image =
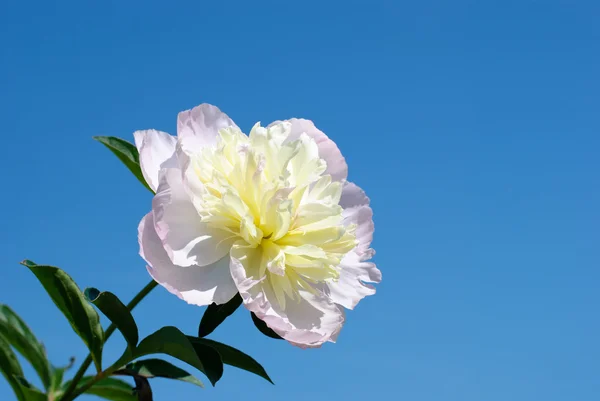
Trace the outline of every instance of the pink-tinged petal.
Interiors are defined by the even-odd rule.
[[[140,255],[148,262],[147,270],[155,281],[180,298],[191,304],[202,306],[214,302],[218,304],[226,303],[237,293],[237,289],[231,277],[229,269],[229,257],[223,258],[212,265],[184,267],[177,266],[172,263],[155,230],[153,213],[149,212],[142,220],[138,228],[138,238],[140,246]]]
[[[228,253],[233,240],[228,232],[210,227],[202,221],[188,194],[185,190],[182,181],[182,171],[175,168],[161,169],[159,188],[152,202],[156,231],[165,249],[171,260],[175,265],[185,267],[195,265],[204,266],[212,264],[218,261]]]
[[[335,343],[345,320],[344,311],[327,297],[322,294],[315,294],[300,290],[300,301],[290,300],[285,309],[280,311],[277,306],[272,310],[276,313],[263,315],[255,312],[257,316],[282,337],[291,343],[301,348],[319,348],[326,342],[331,342]]]
[[[175,152],[182,175],[182,180],[185,191],[187,192],[192,202],[198,205],[197,210],[200,211],[199,201],[201,200],[206,191],[205,187],[199,178],[195,170],[191,156],[183,149],[181,142],[179,142]]]
[[[329,295],[332,301],[348,309],[352,309],[366,296],[375,294],[376,290],[373,286],[365,283],[366,282],[380,283],[381,279],[381,273],[373,263],[361,260],[361,258],[356,252],[352,251],[345,256],[340,264],[340,277],[335,281],[328,282],[327,284]]]
[[[340,205],[343,209],[344,225],[356,224],[356,237],[359,243],[355,251],[364,260],[370,259],[375,252],[369,248],[373,238],[374,229],[373,214],[372,210],[369,206],[370,201],[363,190],[352,183],[348,182],[344,184],[340,201]]]
[[[331,175],[334,181],[342,181],[346,179],[348,174],[348,167],[345,160],[336,144],[324,133],[315,127],[314,123],[309,120],[293,118],[285,121],[291,122],[291,133],[286,141],[293,141],[299,138],[302,133],[306,133],[310,137],[314,139],[319,149],[319,156],[326,161],[327,167],[325,174]],[[282,121],[275,121],[268,126],[270,127]]]
[[[218,130],[232,126],[237,127],[231,119],[217,107],[209,104],[202,104],[192,109],[180,112],[177,121],[177,134],[180,141],[188,151],[196,151],[205,146],[210,146],[215,144]]]
[[[343,187],[340,204],[343,208],[344,225],[355,224],[358,243],[355,249],[346,255],[340,263],[340,277],[335,281],[328,282],[327,287],[329,295],[334,302],[352,310],[362,298],[375,293],[375,288],[367,283],[379,283],[381,279],[381,273],[374,264],[368,261],[375,253],[370,247],[373,237],[374,228],[373,213],[369,205],[370,200],[362,189],[350,182],[346,182]]]
[[[362,206],[369,206],[370,200],[362,189],[355,184],[351,182],[345,182],[342,190],[342,194],[339,203],[341,207],[345,209],[352,208],[356,208]]]
[[[142,130],[134,132],[134,140],[139,153],[141,170],[146,181],[151,188],[156,192],[159,181],[159,171],[162,165],[173,156],[177,141],[175,137],[161,131],[153,130]]]
[[[251,262],[254,258],[253,252],[261,252],[247,247],[242,244],[237,244],[231,250],[231,274],[247,309],[253,312],[279,335],[291,343],[302,348],[310,348],[319,347],[326,342],[335,342],[344,322],[345,317],[343,310],[329,299],[326,295],[319,293],[314,294],[303,290],[299,290],[300,300],[287,300],[284,310],[280,307],[267,279],[258,280],[257,266]]]

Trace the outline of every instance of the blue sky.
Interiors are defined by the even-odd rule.
[[[329,400],[492,401],[593,401],[599,396],[600,211],[600,76],[600,3],[591,1],[380,1],[224,2],[104,1],[20,2],[9,0],[0,5],[0,120],[3,144],[0,249],[0,302],[9,304],[26,319],[46,344],[53,363],[63,364],[71,354],[81,362],[87,352],[29,271],[16,263],[25,258],[62,267],[80,284],[113,291],[127,301],[149,280],[137,247],[137,224],[150,207],[151,196],[107,150],[90,138],[94,135],[113,135],[131,139],[133,130],[154,128],[174,133],[176,113],[204,102],[216,104],[247,131],[254,123],[301,116],[312,120],[338,143],[350,166],[350,178],[368,191],[375,212],[377,263],[384,275],[377,295],[364,300],[348,317],[338,343],[307,352],[261,336],[242,309],[212,335],[245,351],[264,364],[277,386],[230,367],[217,387],[202,390],[184,383],[154,381],[155,400],[196,399]],[[134,313],[145,335],[164,325],[173,325],[194,334],[204,309],[189,306],[159,287]],[[124,342],[116,336],[110,342],[106,361],[119,355]],[[0,400],[12,399],[7,384],[0,379]]]

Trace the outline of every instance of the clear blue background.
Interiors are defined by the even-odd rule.
[[[109,289],[127,301],[149,280],[137,248],[136,225],[150,207],[151,196],[92,135],[113,135],[131,139],[135,129],[155,128],[174,133],[176,113],[204,102],[217,104],[247,131],[254,123],[297,116],[311,119],[338,143],[350,166],[350,178],[367,190],[375,210],[377,262],[385,277],[375,296],[366,299],[350,314],[337,344],[306,351],[261,336],[241,309],[212,336],[240,348],[260,360],[276,382],[276,387],[248,373],[228,367],[218,387],[202,390],[188,384],[154,381],[156,401],[197,399],[304,400],[517,401],[596,401],[600,399],[599,245],[600,235],[600,3],[593,1],[307,1],[295,2],[35,1],[4,0],[0,6],[0,110],[2,182],[0,201],[0,301],[11,305],[46,343],[53,363],[63,365],[72,354],[81,362],[87,353],[31,273],[16,263],[25,258],[65,268],[81,286]],[[204,309],[189,306],[159,287],[135,312],[144,335],[164,325],[174,325],[194,334]],[[107,360],[118,355],[124,342],[117,336],[109,342]],[[7,384],[0,379],[0,400],[12,400]]]

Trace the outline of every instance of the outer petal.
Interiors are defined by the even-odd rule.
[[[217,107],[209,104],[202,104],[192,109],[180,112],[178,116],[177,125],[177,134],[179,139],[188,151],[196,151],[205,146],[209,146],[215,143],[217,134],[220,129],[232,126],[237,127],[231,119]]]
[[[327,168],[324,174],[330,174],[335,181],[342,181],[346,179],[348,174],[348,167],[345,160],[337,146],[327,135],[315,127],[314,123],[309,120],[294,118],[286,121],[292,123],[291,132],[287,140],[292,141],[298,139],[303,132],[314,139],[318,146],[319,150],[319,156],[327,162]],[[279,123],[281,121],[274,121],[269,126]]]
[[[381,273],[376,267],[374,263],[361,260],[357,253],[353,251],[345,256],[340,264],[340,276],[338,280],[327,283],[328,293],[332,301],[351,310],[358,304],[360,300],[369,295],[373,295],[376,291],[374,287],[363,282],[370,282],[379,283],[381,280]]]
[[[345,183],[339,205],[343,207],[344,224],[357,224],[356,235],[359,242],[356,248],[345,256],[340,264],[340,276],[338,280],[327,283],[328,292],[334,302],[352,310],[362,298],[375,293],[375,288],[371,285],[363,282],[372,282],[379,283],[381,279],[381,273],[372,262],[366,262],[373,256],[374,252],[370,247],[373,238],[374,226],[372,218],[373,214],[369,204],[369,199],[361,188],[352,183]]]
[[[194,168],[192,158],[184,149],[181,142],[179,142],[175,152],[182,175],[182,180],[184,188],[188,194],[193,203],[203,197],[206,192],[206,190],[203,184],[200,180]],[[197,210],[200,211],[200,207],[198,204]]]
[[[174,154],[177,140],[176,138],[164,132],[155,130],[144,130],[134,132],[135,143],[139,153],[141,169],[144,177],[149,186],[156,192],[159,181],[159,171],[162,164],[170,158]]]
[[[373,251],[369,248],[373,238],[374,227],[372,210],[369,205],[370,200],[362,189],[350,181],[344,184],[340,201],[340,205],[344,209],[343,214],[345,225],[353,224],[357,224],[356,235],[359,243],[356,249],[358,255],[366,259],[370,259],[373,255]]]
[[[319,347],[326,342],[335,342],[344,322],[344,311],[323,294],[314,294],[304,291],[300,291],[301,301],[288,300],[284,311],[276,301],[269,284],[266,280],[257,280],[256,265],[252,263],[252,255],[253,249],[235,245],[232,249],[230,266],[232,276],[247,309],[253,312],[278,334],[289,342],[302,348]]]
[[[216,262],[222,258],[228,253],[233,241],[226,231],[212,228],[201,222],[200,217],[190,198],[184,188],[182,183],[181,170],[173,168],[161,169],[160,182],[157,193],[152,201],[156,231],[173,264],[184,267],[194,265],[205,266]]]
[[[172,293],[189,303],[202,306],[214,302],[218,304],[226,303],[238,292],[231,277],[229,269],[229,258],[226,257],[211,265],[201,267],[197,266],[187,267],[174,266],[163,247],[161,242],[154,228],[154,219],[151,211],[141,221],[138,230],[138,236],[140,247],[140,254],[148,264],[147,268],[152,278]]]

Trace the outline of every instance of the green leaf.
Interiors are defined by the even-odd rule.
[[[242,298],[238,292],[231,300],[224,304],[218,305],[213,303],[208,306],[202,318],[199,326],[198,335],[200,337],[204,337],[211,333],[229,316],[238,309],[238,308],[242,303]]]
[[[67,319],[73,329],[84,342],[90,351],[97,370],[101,371],[101,361],[104,333],[99,320],[99,315],[95,310],[86,300],[82,292],[69,275],[57,267],[41,265],[37,265],[29,260],[26,260],[20,263],[29,268],[36,276],[52,299],[55,304]]]
[[[204,387],[201,381],[182,369],[166,361],[159,359],[147,359],[143,360],[139,360],[129,364],[123,369],[114,373],[132,376],[139,376],[147,378],[153,378],[157,377],[178,380],[194,384],[199,386]]]
[[[138,328],[136,323],[128,308],[121,302],[117,296],[110,292],[100,292],[95,288],[88,288],[84,291],[85,297],[91,302],[112,322],[121,333],[125,339],[129,347],[133,350],[137,346],[138,340]]]
[[[136,401],[138,400],[134,393],[134,389],[128,382],[114,378],[105,378],[100,380],[84,392],[86,394],[91,394],[112,401]],[[94,376],[86,376],[81,379],[78,385],[80,387],[88,383],[89,381],[94,379]],[[67,389],[70,382],[66,382],[62,387],[63,391]]]
[[[150,384],[147,378],[140,376],[134,376],[134,380],[136,385],[135,392],[138,401],[153,401],[153,396]]]
[[[258,362],[248,355],[237,349],[230,346],[210,339],[189,337],[188,338],[194,345],[201,344],[214,348],[220,355],[223,363],[242,369],[255,374],[265,379],[271,383],[274,384],[262,366]]]
[[[47,358],[46,351],[43,345],[35,336],[30,329],[25,323],[11,308],[4,304],[0,304],[0,332],[12,346],[18,352],[29,362],[37,373],[46,389],[49,389],[51,378],[51,366]]]
[[[21,376],[14,376],[18,383],[24,396],[24,401],[47,401],[48,398],[47,395],[42,392],[29,383],[26,379]]]
[[[251,313],[252,320],[257,329],[262,333],[267,336],[274,339],[284,339],[280,336],[270,328],[269,328],[265,322],[260,319],[252,312]]]
[[[95,288],[87,288],[84,292],[86,298],[96,306],[115,326],[121,333],[125,339],[128,345],[122,356],[112,366],[119,367],[131,360],[139,339],[138,328],[136,323],[129,309],[121,302],[117,296],[110,292],[101,292]]]
[[[64,375],[64,373],[72,367],[75,361],[75,357],[71,357],[68,365],[59,367],[52,367],[51,384],[48,392],[53,394],[59,391],[61,387]]]
[[[7,381],[13,390],[16,396],[18,401],[26,401],[25,396],[18,381],[15,376],[22,376],[23,374],[20,364],[15,354],[12,350],[7,340],[0,334],[0,371]]]
[[[184,334],[178,329],[172,326],[168,326],[160,329],[147,337],[141,341],[136,350],[134,358],[138,358],[146,355],[162,353],[166,354],[185,362],[206,374],[213,387],[223,374],[223,365],[219,353],[211,347],[200,344],[197,346],[192,344]]]
[[[137,148],[129,142],[116,137],[104,136],[94,136],[93,138],[107,147],[112,153],[116,155],[119,159],[147,189],[154,193],[154,191],[149,187],[144,178],[141,169],[139,161],[139,154]]]

